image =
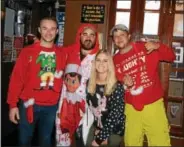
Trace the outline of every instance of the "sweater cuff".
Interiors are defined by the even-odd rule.
[[[17,104],[15,103],[11,104],[9,104],[9,109],[17,107]]]

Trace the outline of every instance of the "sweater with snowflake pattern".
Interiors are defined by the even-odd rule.
[[[111,135],[113,134],[117,134],[122,136],[124,132],[125,126],[124,104],[124,90],[122,84],[118,82],[113,92],[108,96],[104,96],[104,85],[96,85],[96,93],[93,95],[89,93],[87,95],[87,101],[95,117],[96,122],[95,120],[94,124],[96,128],[97,129],[101,131],[96,135],[95,136],[95,140],[99,145]],[[103,126],[99,126],[99,125],[101,122],[102,125]],[[99,122],[99,114],[100,116],[100,123]],[[106,100],[102,100],[102,99],[106,98]],[[101,108],[104,107],[106,108]]]

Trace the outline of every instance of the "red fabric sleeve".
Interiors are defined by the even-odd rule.
[[[69,54],[75,50],[75,46],[74,45],[70,45],[72,46],[62,47],[61,51],[62,49],[62,53],[63,52],[68,55]]]
[[[174,49],[172,49],[165,45],[160,43],[160,47],[158,49],[159,55],[159,59],[160,61],[164,61],[173,62],[176,58],[175,54],[173,50]]]
[[[17,103],[19,99],[19,97],[23,88],[24,84],[27,63],[26,58],[26,49],[22,49],[22,50],[17,60],[12,73],[11,76],[9,85],[8,94],[7,103],[8,103],[10,108],[17,107]]]

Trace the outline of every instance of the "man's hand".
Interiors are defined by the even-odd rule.
[[[147,51],[147,54],[149,54],[153,51],[158,49],[160,46],[160,44],[156,42],[152,42],[148,41],[150,42],[145,43],[145,47]]]
[[[123,81],[124,85],[128,87],[132,87],[134,84],[132,77],[128,75],[126,75],[123,77]]]
[[[19,110],[16,106],[15,108],[11,108],[9,112],[9,117],[10,121],[16,124],[18,124],[18,120],[20,119],[19,114]]]

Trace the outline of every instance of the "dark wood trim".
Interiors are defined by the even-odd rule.
[[[108,30],[108,34],[110,34],[110,30],[111,30],[115,23],[116,17],[116,11],[117,1],[111,0],[110,1],[109,15],[109,18],[108,25],[109,23],[108,27],[109,26]]]
[[[116,12],[130,12],[132,10],[130,9],[116,9]]]
[[[129,30],[131,34],[137,31],[136,27],[136,23],[137,13],[136,14],[137,6],[137,1],[132,1],[131,3],[130,18]]]
[[[151,13],[160,13],[160,9],[158,10],[150,10],[144,9],[144,12]]]
[[[184,68],[172,68],[171,71],[173,72],[177,72],[175,71],[180,72],[184,72]]]
[[[168,96],[167,100],[168,98],[168,101],[177,102],[182,102],[184,99],[184,97],[183,96],[179,97],[176,97]]]
[[[116,11],[117,1],[113,0],[109,0],[109,14],[108,23],[108,27],[107,31],[108,29],[107,38],[107,50],[108,48],[109,52],[112,52],[112,46],[113,42],[112,44],[112,39],[109,34],[110,34],[110,30],[112,29],[115,24],[116,16]]]

